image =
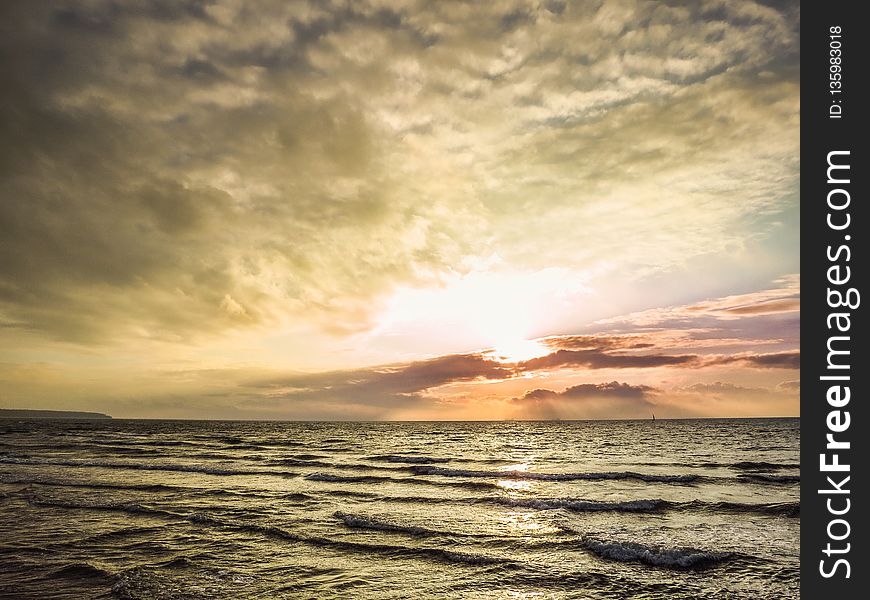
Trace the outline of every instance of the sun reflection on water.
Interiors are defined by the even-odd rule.
[[[529,464],[526,462],[519,463],[503,466],[498,468],[499,471],[509,471],[528,472],[529,468]]]
[[[497,481],[497,485],[504,489],[514,491],[529,491],[532,487],[532,481],[517,479],[504,479]],[[497,471],[502,471],[508,473],[524,473],[529,471],[529,462],[522,462],[498,467]]]
[[[537,514],[526,512],[510,512],[504,514],[499,517],[500,527],[509,535],[521,537],[551,533],[554,528],[549,524],[540,521]]]
[[[532,486],[532,482],[528,481],[519,480],[513,479],[507,480],[498,480],[497,485],[502,488],[507,490],[518,491],[527,491],[531,490]]]

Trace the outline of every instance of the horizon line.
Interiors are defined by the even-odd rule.
[[[799,419],[801,415],[709,417],[663,417],[654,419],[646,418],[609,418],[587,419],[398,419],[394,420],[350,419],[337,420],[323,419],[265,419],[243,418],[234,419],[212,418],[130,417],[114,417],[110,415],[104,415],[110,418],[56,418],[0,417],[4,421],[104,421],[108,420],[117,421],[180,421],[203,422],[262,423],[266,422],[277,423],[504,423],[515,422],[536,423],[636,421],[640,422],[718,420]],[[7,410],[41,410],[39,409],[3,409]]]

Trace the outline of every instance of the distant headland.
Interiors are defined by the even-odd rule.
[[[75,420],[99,420],[112,419],[111,416],[100,413],[93,412],[73,411],[41,410],[19,409],[0,409],[0,419],[52,419]]]

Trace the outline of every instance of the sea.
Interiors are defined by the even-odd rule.
[[[497,422],[242,422],[137,420],[70,421],[0,420],[0,598],[196,599],[200,598],[521,599],[781,599],[799,596],[799,419]]]

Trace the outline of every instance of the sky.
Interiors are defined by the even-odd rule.
[[[788,416],[799,415],[799,2],[488,1],[94,0],[29,2],[13,0],[0,6],[0,358],[0,408],[93,410],[124,418],[313,419],[321,420],[544,419]]]

